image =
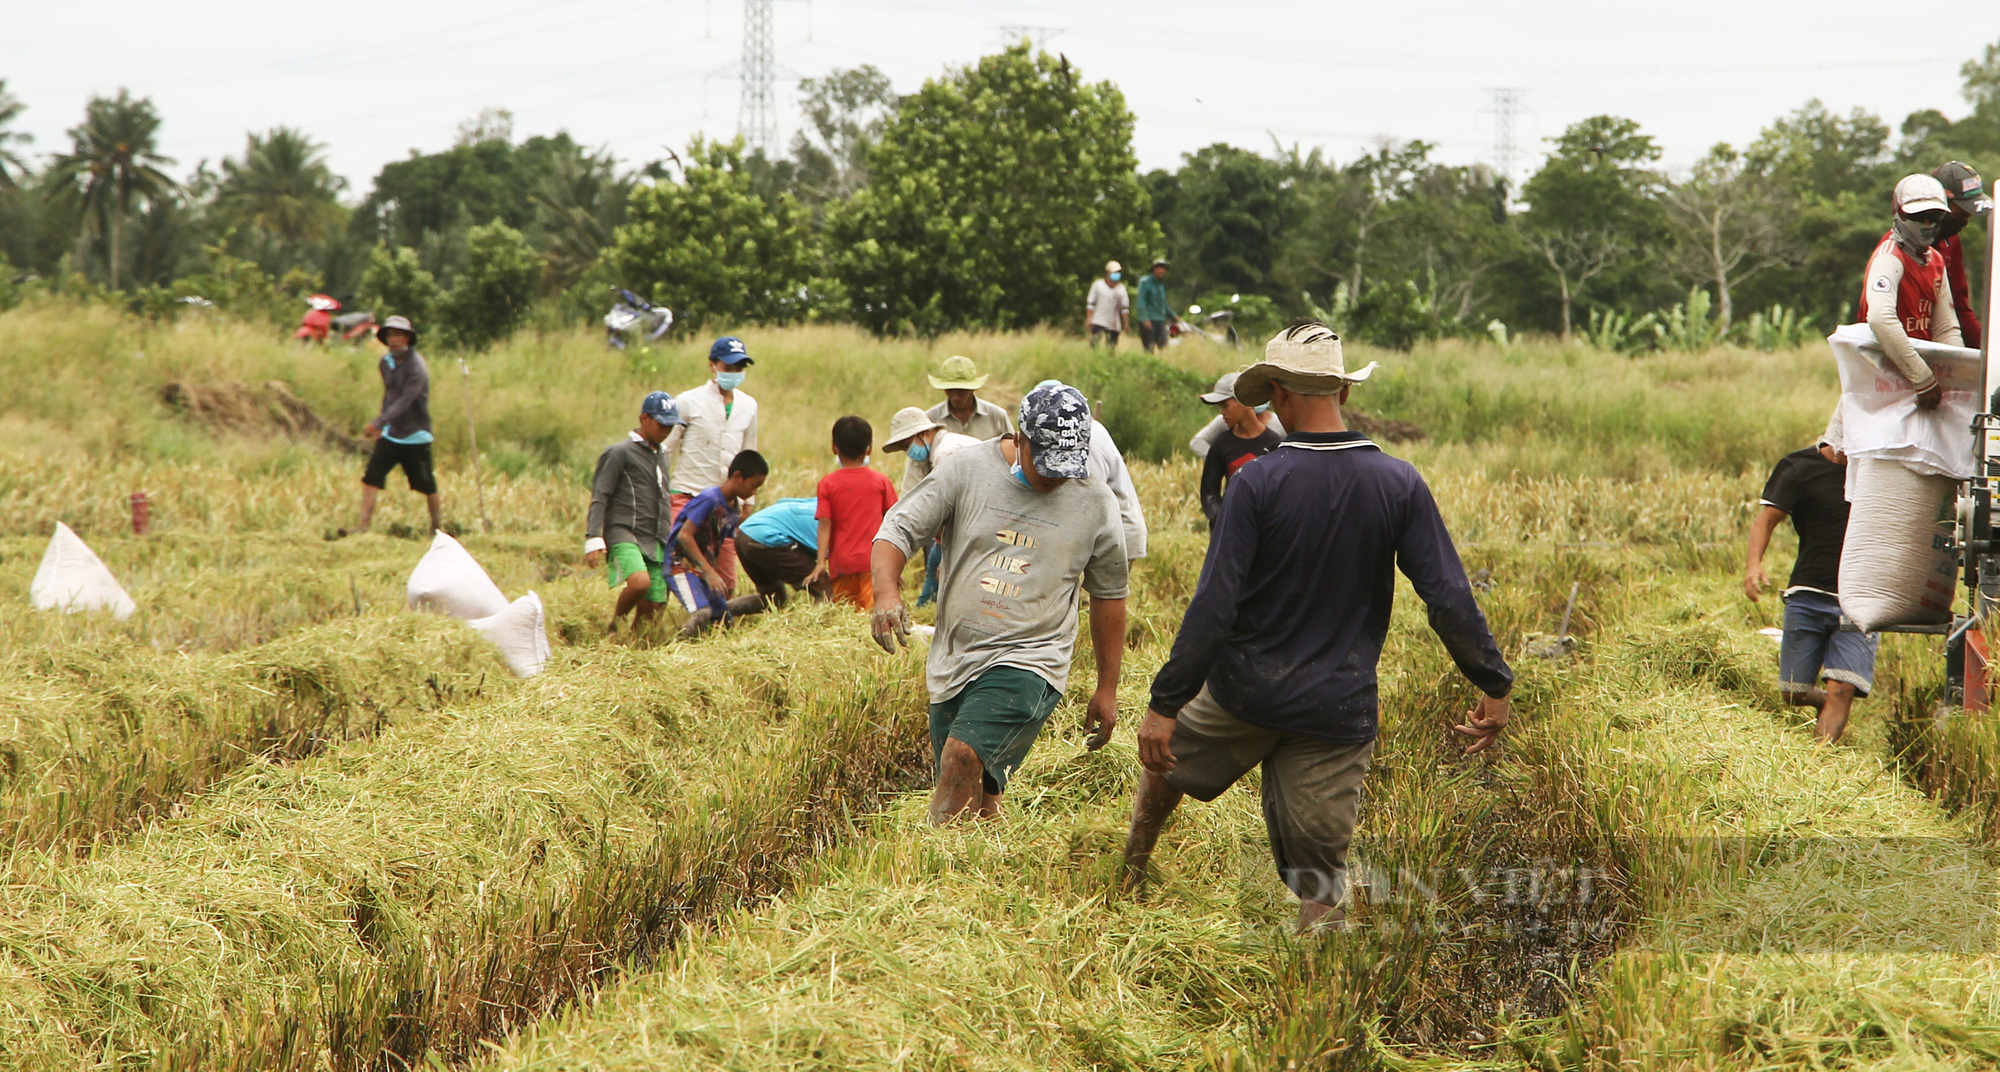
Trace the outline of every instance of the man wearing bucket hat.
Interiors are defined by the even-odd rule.
[[[929,817],[938,824],[970,812],[996,817],[1007,781],[1027,754],[1067,684],[1079,623],[1078,588],[1090,594],[1091,636],[1098,678],[1084,718],[1093,750],[1107,741],[1116,722],[1116,691],[1125,639],[1127,568],[1116,501],[1101,481],[1089,480],[1091,413],[1081,392],[1058,382],[1035,387],[1021,402],[1021,433],[958,450],[886,514],[871,551],[876,599],[870,635],[887,651],[905,644],[912,629],[899,584],[907,558],[939,531],[947,532],[937,626],[926,659],[931,741],[939,769]]]
[[[1088,292],[1086,302],[1086,334],[1093,347],[1102,339],[1107,341],[1109,348],[1115,350],[1120,335],[1125,331],[1129,317],[1130,295],[1122,283],[1122,267],[1117,260],[1107,262],[1103,277],[1094,281]]]
[[[1993,210],[1993,202],[1986,194],[1981,176],[1970,164],[1952,160],[1931,172],[1945,190],[1949,207],[1949,214],[1940,224],[1935,247],[1943,257],[1947,281],[1964,346],[1980,348],[1983,337],[1983,326],[1972,306],[1972,298],[1964,267],[1964,253],[1959,233],[1971,218],[1988,214]]]
[[[982,440],[948,430],[918,407],[904,407],[892,417],[889,440],[884,447],[885,452],[907,451],[908,458],[899,490],[899,495],[905,495],[947,457],[968,446],[975,446]],[[916,606],[925,607],[935,599],[942,545],[933,538],[926,546],[924,579]]]
[[[1360,792],[1377,734],[1376,664],[1389,628],[1397,568],[1410,579],[1446,649],[1483,696],[1456,731],[1470,738],[1469,753],[1490,747],[1507,724],[1513,674],[1496,646],[1429,490],[1415,468],[1346,428],[1339,411],[1351,385],[1365,380],[1376,366],[1348,372],[1337,335],[1320,322],[1301,322],[1271,340],[1263,360],[1241,372],[1232,393],[1244,405],[1271,404],[1292,431],[1278,450],[1240,471],[1225,500],[1205,566],[1168,658],[1154,680],[1139,743],[1143,767],[1126,849],[1127,883],[1142,884],[1160,828],[1186,793],[1209,801],[1261,764],[1263,811],[1278,873],[1300,899],[1299,926],[1338,925]]]
[[[947,431],[968,436],[978,442],[999,437],[1013,432],[1012,418],[1004,408],[977,397],[977,391],[985,385],[988,377],[979,373],[970,358],[953,354],[943,362],[939,373],[928,376],[930,386],[945,392],[946,400],[926,410],[926,415]]]
[[[429,377],[426,361],[414,348],[417,334],[409,319],[398,315],[386,318],[375,334],[387,349],[377,364],[384,390],[379,414],[364,427],[363,436],[375,442],[363,476],[359,519],[355,527],[338,531],[339,537],[369,530],[379,495],[391,470],[401,466],[411,490],[425,496],[433,532],[442,524],[442,508],[432,462],[433,433],[428,406]]]
[[[624,440],[606,448],[597,461],[586,525],[585,562],[592,570],[609,560],[608,586],[619,590],[607,632],[615,633],[620,618],[632,611],[636,630],[662,611],[670,595],[665,574],[666,555],[661,544],[671,524],[668,505],[667,467],[661,445],[673,429],[684,424],[672,394],[654,390],[643,399],[637,426]]]
[[[676,397],[685,426],[673,430],[665,444],[670,463],[670,512],[675,518],[694,496],[727,480],[729,463],[740,453],[758,449],[758,401],[740,389],[753,362],[742,339],[728,335],[713,341],[709,356],[711,376],[707,382]],[[725,598],[736,587],[738,564],[733,541],[724,541],[714,566],[725,590],[720,595]]]
[[[1868,324],[1882,350],[1915,391],[1919,409],[1934,409],[1942,399],[1942,387],[1926,362],[1914,351],[1912,339],[1960,345],[1961,336],[1947,279],[1944,255],[1933,247],[1950,212],[1946,191],[1938,180],[1929,174],[1911,174],[1898,182],[1892,194],[1892,227],[1879,242],[1868,263],[1858,307],[1859,320]]]

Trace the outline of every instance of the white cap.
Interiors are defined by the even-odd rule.
[[[924,432],[941,426],[929,418],[922,408],[912,406],[902,408],[892,416],[888,437],[883,449],[890,451],[905,449],[912,438]]]
[[[1109,260],[1105,266],[1106,273],[1114,272],[1118,272],[1122,271],[1122,265],[1116,260]]]
[[[1898,182],[1892,195],[1892,208],[1903,215],[1910,215],[1927,211],[1949,211],[1948,196],[1942,184],[1930,174],[1913,174],[1905,177]]]

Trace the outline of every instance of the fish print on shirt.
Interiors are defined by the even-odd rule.
[[[1007,575],[1026,576],[1030,566],[1030,559],[996,551],[982,565]],[[978,585],[985,592],[1008,599],[1019,598],[1022,590],[1017,583],[989,572],[979,579]],[[996,530],[995,538],[1005,545],[1026,550],[1036,546],[1036,538],[1013,529]],[[981,611],[994,617],[1004,617],[993,610],[1005,611],[1013,609],[1002,603],[990,610]]]

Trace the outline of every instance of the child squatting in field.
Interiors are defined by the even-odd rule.
[[[715,622],[726,622],[735,616],[759,613],[765,602],[758,594],[729,599],[730,588],[718,569],[725,547],[733,553],[735,528],[741,520],[740,503],[755,496],[768,477],[769,467],[762,455],[753,450],[742,450],[728,463],[725,480],[691,497],[672,522],[667,542],[672,561],[671,588],[689,613],[681,628],[681,636],[694,637]]]
[[[663,541],[670,524],[667,463],[661,445],[672,429],[685,424],[673,397],[665,391],[653,391],[643,399],[637,428],[622,441],[605,448],[596,463],[586,527],[585,562],[592,570],[609,561],[608,587],[619,589],[607,633],[616,633],[620,618],[634,612],[634,629],[651,621],[664,607],[668,598]]]

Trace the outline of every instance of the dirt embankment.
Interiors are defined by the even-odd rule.
[[[186,418],[210,430],[253,436],[283,435],[300,441],[317,441],[336,451],[365,454],[367,446],[361,439],[349,435],[324,419],[294,394],[286,382],[273,380],[255,387],[241,382],[198,384],[175,381],[162,386],[162,400]]]

